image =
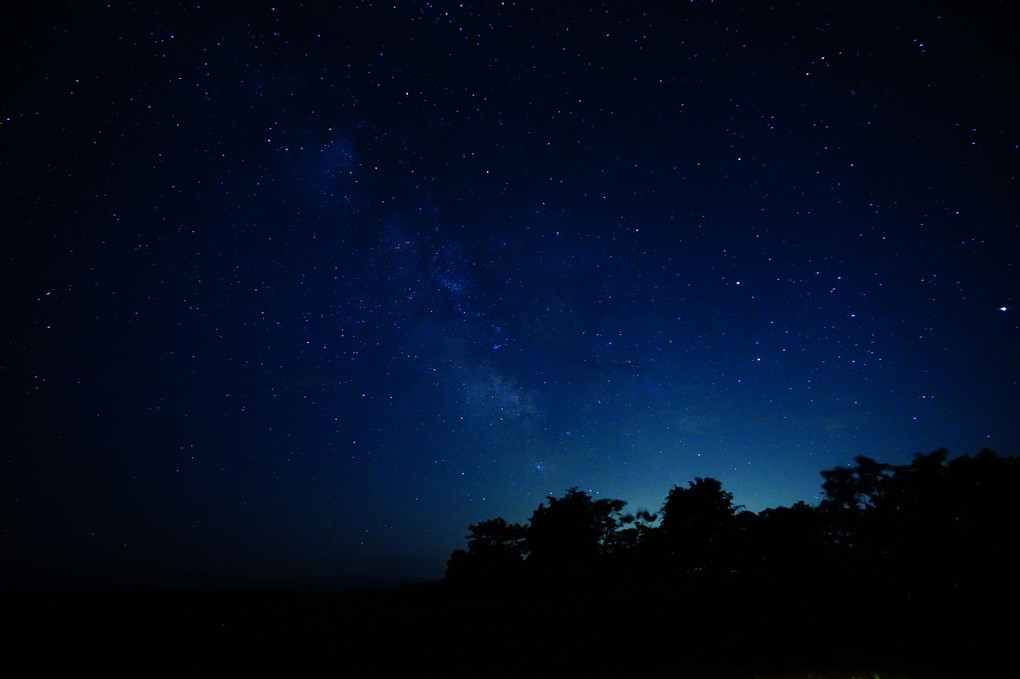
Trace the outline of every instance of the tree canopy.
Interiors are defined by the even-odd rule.
[[[545,499],[522,525],[495,518],[469,525],[466,548],[453,551],[447,569],[447,591],[466,594],[469,615],[477,615],[479,602],[493,613],[492,625],[505,627],[508,614],[525,626],[529,644],[543,638],[558,646],[567,638],[606,648],[605,662],[616,662],[625,675],[635,655],[653,653],[666,669],[679,660],[673,648],[712,666],[722,657],[768,658],[787,645],[798,659],[816,651],[823,660],[844,651],[847,644],[869,657],[884,649],[898,657],[907,649],[926,661],[954,648],[963,649],[960,659],[972,664],[977,648],[985,654],[1013,643],[1010,627],[1000,624],[1020,603],[1020,509],[1020,459],[986,451],[953,459],[940,449],[899,466],[860,456],[850,465],[821,472],[821,501],[753,512],[742,510],[717,478],[701,478],[670,488],[658,513],[644,509],[624,514],[624,500],[595,498],[575,487]],[[655,624],[627,627],[628,621],[656,620]]]
[[[669,491],[658,514],[646,510],[624,515],[625,500],[595,498],[573,486],[560,497],[550,496],[533,511],[527,524],[510,524],[500,517],[469,525],[467,550],[456,549],[448,563],[448,580],[484,586],[528,581],[531,585],[571,578],[611,577],[618,581],[681,585],[693,577],[725,577],[749,582],[798,580],[803,587],[823,581],[868,582],[905,592],[929,591],[951,580],[959,587],[976,587],[988,573],[1004,576],[1018,568],[1020,510],[1012,497],[1020,487],[1020,463],[1016,457],[1001,457],[990,451],[951,459],[943,448],[899,466],[857,456],[853,465],[822,471],[822,499],[816,507],[803,503],[751,513],[733,504],[733,495],[715,478],[699,478]]]

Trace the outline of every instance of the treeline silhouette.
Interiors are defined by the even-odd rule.
[[[42,673],[76,675],[92,667],[105,675],[204,674],[397,676],[693,679],[862,679],[914,679],[1001,676],[1013,665],[1017,634],[1020,461],[987,451],[950,460],[941,449],[898,467],[862,457],[852,466],[822,472],[822,502],[753,512],[741,511],[719,481],[705,477],[671,489],[660,508],[629,513],[623,500],[593,498],[575,487],[542,503],[522,525],[495,518],[470,525],[466,549],[453,552],[445,580],[397,589],[347,591],[259,588],[111,588],[0,598],[9,619],[8,664],[42,669]]]
[[[635,626],[631,642],[647,652],[680,645],[685,656],[764,658],[785,662],[792,655],[830,660],[834,654],[904,659],[972,669],[1015,641],[1020,544],[1020,458],[1000,456],[989,450],[952,459],[943,448],[898,466],[859,456],[853,466],[822,471],[822,501],[815,507],[802,502],[755,513],[741,509],[716,478],[699,478],[670,490],[659,510],[625,513],[626,501],[594,498],[575,487],[539,505],[526,524],[509,523],[500,517],[469,525],[466,548],[452,552],[445,580],[450,590],[522,612],[546,606],[566,628],[593,625],[586,633],[595,634],[612,620]]]

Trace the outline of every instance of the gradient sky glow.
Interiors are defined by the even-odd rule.
[[[1010,3],[705,3],[612,2],[598,3],[435,2],[263,3],[30,4],[5,18],[0,103],[3,351],[0,366],[6,400],[0,533],[8,577],[140,579],[337,576],[357,579],[439,577],[470,523],[497,516],[523,522],[543,498],[574,486],[656,511],[673,485],[712,475],[749,510],[818,500],[822,471],[865,455],[896,464],[943,446],[953,455],[1020,452],[1018,362],[1017,9]]]

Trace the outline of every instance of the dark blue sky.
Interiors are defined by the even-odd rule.
[[[3,341],[0,369],[5,398],[0,538],[8,575],[112,580],[318,576],[372,578],[439,577],[470,523],[497,516],[522,522],[545,496],[573,486],[655,511],[673,485],[712,475],[750,511],[819,499],[821,472],[864,455],[895,464],[930,450],[1019,452],[1017,12],[1009,3],[645,3],[430,2],[352,3],[47,3],[4,18],[0,105]]]

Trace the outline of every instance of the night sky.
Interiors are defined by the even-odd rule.
[[[361,582],[441,577],[451,550],[464,546],[467,524],[497,516],[524,522],[540,501],[574,487],[656,511],[672,486],[710,475],[750,511],[820,499],[821,472],[865,455],[897,465],[944,446],[952,455],[1020,452],[1018,211],[1017,10],[1014,3],[686,2],[399,2],[26,3],[5,13],[0,51],[0,183],[3,434],[0,529],[5,583],[94,579],[116,582],[255,581],[309,576]]]

